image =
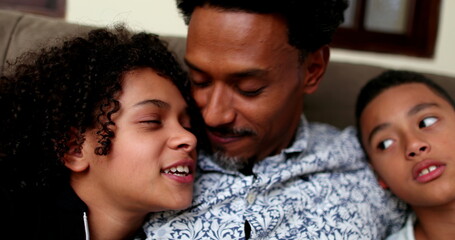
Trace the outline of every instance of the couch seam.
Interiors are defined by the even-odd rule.
[[[17,26],[18,26],[20,21],[24,18],[24,15],[21,15],[14,24],[12,29],[9,35],[9,37],[7,41],[6,47],[6,51],[4,53],[3,58],[2,67],[1,70],[0,68],[2,75],[6,66],[8,53],[9,53],[11,43],[12,43],[13,36],[16,30],[17,30]]]

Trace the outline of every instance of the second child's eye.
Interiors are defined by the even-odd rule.
[[[388,139],[385,140],[380,142],[377,147],[382,150],[384,150],[388,148],[392,145],[393,141],[394,140]]]
[[[423,128],[431,126],[438,121],[438,118],[434,117],[427,117],[425,118],[419,122],[419,128]]]

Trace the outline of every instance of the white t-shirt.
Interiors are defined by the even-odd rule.
[[[416,217],[414,213],[411,213],[408,217],[406,223],[404,227],[397,232],[393,234],[386,238],[386,240],[415,240],[414,231],[414,224],[416,220]]]

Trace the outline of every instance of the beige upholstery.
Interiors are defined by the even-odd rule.
[[[309,120],[327,122],[336,126],[341,127],[354,124],[354,107],[355,99],[361,86],[369,79],[375,76],[384,70],[379,67],[364,65],[339,62],[331,62],[318,90],[313,94],[307,96],[305,103],[304,112]],[[61,38],[81,33],[94,27],[71,24],[58,19],[43,17],[6,10],[0,10],[0,74],[3,70],[5,62],[14,58],[24,51],[52,43]],[[162,36],[162,38],[168,42],[169,49],[175,52],[181,63],[185,48],[185,39],[182,37]],[[455,93],[455,78],[451,77],[433,75],[424,73],[439,83],[451,93]]]

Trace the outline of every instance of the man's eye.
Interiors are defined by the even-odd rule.
[[[434,117],[427,117],[425,118],[421,121],[419,123],[419,128],[423,128],[431,126],[438,121],[438,118]]]
[[[394,140],[388,139],[385,140],[380,142],[377,147],[378,147],[378,149],[384,150],[388,148],[392,145],[393,141]]]
[[[193,81],[192,79],[191,84],[191,86],[195,87],[200,88],[206,87],[210,85],[210,82],[206,81]]]
[[[254,90],[243,90],[239,89],[238,91],[243,95],[249,97],[253,97],[258,95],[262,93],[265,88],[266,87],[262,87]]]

